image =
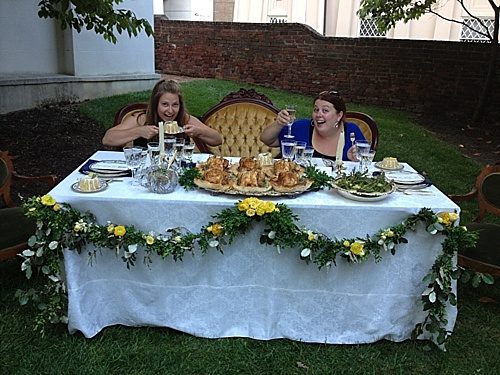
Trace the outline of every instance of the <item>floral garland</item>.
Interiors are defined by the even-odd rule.
[[[442,245],[442,252],[436,259],[425,279],[427,286],[421,298],[427,316],[423,322],[416,325],[412,337],[417,338],[426,331],[430,333],[434,341],[443,348],[450,332],[446,331],[446,304],[456,305],[456,297],[451,288],[452,280],[465,275],[476,284],[483,282],[491,284],[494,280],[490,275],[475,273],[471,279],[471,271],[453,266],[453,258],[459,249],[474,246],[477,239],[477,233],[467,231],[466,227],[454,225],[459,216],[454,212],[433,213],[430,209],[422,208],[419,213],[411,215],[400,224],[380,230],[372,236],[333,240],[322,234],[297,226],[298,217],[284,204],[278,204],[253,197],[237,202],[234,207],[225,209],[213,216],[214,220],[201,228],[199,233],[192,233],[180,228],[166,229],[166,234],[144,233],[131,226],[109,222],[105,225],[98,225],[93,214],[79,212],[66,203],[57,203],[51,195],[29,198],[24,204],[27,216],[37,220],[37,233],[29,239],[30,249],[24,250],[21,255],[24,259],[21,268],[30,279],[35,269],[42,279],[35,289],[15,292],[21,304],[27,304],[31,299],[41,310],[35,321],[35,328],[44,334],[47,323],[67,322],[67,295],[61,267],[64,248],[79,251],[89,242],[97,247],[113,249],[123,260],[128,268],[135,264],[138,248],[144,249],[144,263],[151,263],[151,255],[157,254],[164,258],[172,256],[174,260],[181,260],[186,252],[194,252],[196,244],[203,255],[211,248],[221,251],[224,245],[232,242],[237,236],[245,233],[254,221],[264,221],[267,226],[260,236],[260,243],[275,246],[278,250],[299,247],[301,259],[315,264],[320,268],[336,265],[337,256],[354,263],[365,261],[372,255],[377,263],[388,250],[394,256],[398,244],[409,242],[404,236],[408,230],[416,230],[417,222],[423,222],[429,235],[443,234],[446,238]],[[96,251],[88,253],[92,262],[96,255]]]

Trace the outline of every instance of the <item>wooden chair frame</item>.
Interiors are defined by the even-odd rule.
[[[371,143],[371,147],[373,150],[377,150],[378,144],[378,140],[379,136],[378,127],[376,121],[370,116],[366,114],[361,112],[351,111],[347,111],[345,115],[345,121],[353,123],[357,125],[360,129],[365,137],[365,139]]]
[[[3,181],[0,181],[0,197],[4,202],[6,207],[16,207],[11,196],[12,181],[33,182],[42,182],[47,183],[50,187],[55,186],[57,179],[56,175],[33,176],[26,176],[18,174],[15,170],[12,162],[13,158],[8,151],[0,151],[0,163],[4,164],[7,173]],[[7,248],[0,249],[0,261],[13,258],[17,255],[16,254],[27,247],[26,241]]]
[[[500,216],[500,207],[489,201],[485,195],[483,189],[483,185],[486,179],[492,175],[496,174],[500,175],[500,162],[493,165],[488,165],[482,169],[477,178],[473,189],[468,193],[461,195],[449,195],[450,199],[456,202],[473,200],[474,199],[478,200],[479,212],[474,221],[476,223],[480,223],[485,217],[486,213],[490,213],[495,215]],[[500,276],[500,265],[486,263],[479,260],[475,259],[459,254],[458,257],[458,264],[464,267],[473,269],[479,272],[488,273],[496,276]],[[500,233],[500,225],[497,226]]]

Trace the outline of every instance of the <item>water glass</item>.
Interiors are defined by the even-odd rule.
[[[168,160],[173,154],[176,142],[176,137],[170,136],[166,136],[164,140],[165,148],[165,156]]]
[[[185,143],[182,149],[182,157],[184,161],[188,163],[192,163],[192,158],[195,145],[191,143]]]
[[[299,164],[301,164],[303,161],[303,157],[306,145],[306,142],[301,141],[297,141],[296,143],[295,150],[294,155],[295,153],[295,161]]]
[[[295,150],[296,142],[295,140],[284,138],[281,143],[282,152],[282,156],[284,159],[291,160],[293,159]]]
[[[304,150],[302,158],[304,163],[307,165],[311,165],[312,163],[312,159],[314,152],[314,148],[311,146],[306,146]]]
[[[147,145],[150,165],[158,165],[159,163],[159,155],[160,151],[159,142],[149,142]]]
[[[369,149],[368,151],[364,151],[359,154],[360,162],[360,171],[363,172],[368,171],[368,170],[372,163],[375,155],[375,151]]]
[[[123,148],[124,156],[126,161],[127,167],[131,170],[132,178],[136,177],[135,176],[136,169],[138,168],[141,163],[142,159],[143,148],[142,147],[130,146],[126,146]]]
[[[355,141],[356,157],[357,160],[360,161],[360,156],[362,153],[366,153],[370,150],[371,146],[367,141],[363,140],[364,141]]]

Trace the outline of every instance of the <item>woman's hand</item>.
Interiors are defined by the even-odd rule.
[[[291,121],[293,120],[292,115],[291,117],[285,109],[282,109],[278,114],[276,118],[276,123],[280,126],[282,127],[286,125]]]
[[[357,157],[356,146],[354,145],[348,149],[347,156],[350,161],[358,161]]]
[[[191,138],[199,138],[203,135],[203,131],[204,129],[200,126],[196,124],[190,123],[184,125],[184,132]]]
[[[146,139],[150,139],[158,135],[159,133],[159,129],[157,126],[151,125],[143,125],[145,126],[141,126],[137,127],[139,134],[139,136],[144,138]]]

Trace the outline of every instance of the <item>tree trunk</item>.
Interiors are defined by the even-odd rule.
[[[493,33],[493,37],[491,41],[490,60],[489,58],[488,71],[480,97],[474,112],[472,120],[472,125],[476,127],[486,127],[486,123],[482,122],[487,104],[489,100],[491,91],[495,76],[497,55],[498,55],[499,33],[499,29],[500,7],[496,7],[494,10],[495,14],[495,20]]]

